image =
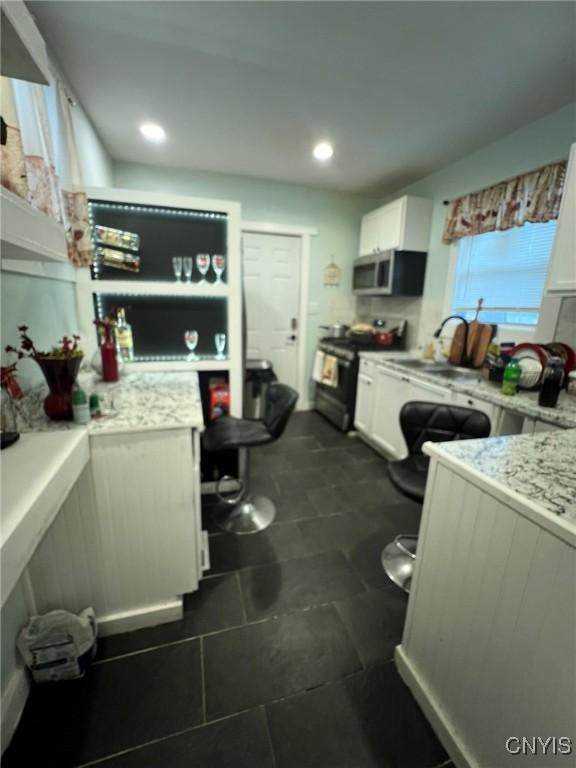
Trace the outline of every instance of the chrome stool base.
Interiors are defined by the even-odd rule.
[[[247,534],[256,533],[265,529],[273,522],[276,516],[276,508],[272,501],[265,496],[248,494],[230,510],[225,510],[217,520],[218,527],[227,532],[237,534]]]
[[[384,570],[389,578],[398,586],[408,593],[410,592],[411,584],[416,556],[416,552],[417,536],[411,535],[399,535],[382,550],[381,557],[381,562]],[[412,546],[406,546],[406,543],[411,543]]]

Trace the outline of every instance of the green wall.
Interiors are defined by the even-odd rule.
[[[442,317],[448,274],[450,246],[441,243],[446,213],[443,202],[477,190],[548,163],[567,158],[571,143],[576,141],[576,101],[542,119],[530,124],[499,140],[386,197],[384,202],[405,194],[409,194],[431,198],[434,203],[432,227],[425,286],[422,307],[419,339],[421,344],[437,326]]]
[[[306,344],[309,379],[314,351],[318,337],[318,324],[335,321],[351,303],[351,263],[357,254],[360,223],[363,213],[376,206],[377,200],[353,195],[323,191],[301,186],[228,175],[195,172],[145,165],[117,163],[115,167],[115,186],[168,193],[239,201],[242,206],[242,219],[248,220],[307,226],[318,229],[317,237],[312,238],[309,307],[314,314],[309,314]],[[343,268],[343,279],[340,288],[323,287],[323,271],[329,262],[332,253],[339,266]]]

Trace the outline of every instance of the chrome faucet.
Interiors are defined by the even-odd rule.
[[[434,338],[439,338],[444,325],[451,319],[458,319],[465,325],[464,340],[464,349],[460,365],[463,367],[471,367],[471,362],[468,355],[468,346],[469,324],[466,319],[458,315],[450,315],[443,320],[439,328],[434,332]]]

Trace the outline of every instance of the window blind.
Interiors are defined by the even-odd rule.
[[[459,241],[452,311],[468,319],[473,319],[478,300],[481,296],[484,300],[481,318],[484,322],[536,325],[545,283],[549,259],[556,227],[556,220],[545,223],[530,223],[504,231],[490,232],[463,238]]]

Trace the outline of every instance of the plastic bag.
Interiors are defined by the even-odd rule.
[[[89,607],[77,615],[63,610],[55,610],[43,615],[32,617],[26,626],[22,628],[18,636],[17,646],[27,666],[31,670],[34,681],[39,683],[75,679],[83,676],[96,651],[97,628],[94,610]]]

